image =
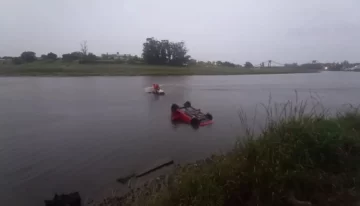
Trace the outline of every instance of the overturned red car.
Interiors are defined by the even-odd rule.
[[[188,101],[184,103],[183,107],[181,107],[176,104],[172,104],[171,109],[171,120],[174,121],[181,121],[185,123],[191,124],[194,127],[196,127],[208,125],[213,123],[213,117],[210,113],[206,113],[206,114],[200,111],[200,109],[196,109],[192,107],[190,102]]]

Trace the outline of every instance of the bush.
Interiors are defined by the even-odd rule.
[[[80,60],[83,56],[84,55],[80,52],[74,52],[67,54],[63,54],[62,57],[63,61],[71,61]]]
[[[121,64],[125,63],[124,61],[120,60],[91,60],[83,59],[85,60],[80,60],[79,63],[82,64]]]
[[[300,65],[300,68],[306,69],[317,70],[321,70],[323,69],[323,65],[318,63],[314,63],[316,64],[304,64]]]
[[[22,59],[20,57],[16,57],[12,59],[13,64],[18,65],[23,63]]]
[[[41,60],[46,60],[47,59],[47,55],[43,54],[41,56]]]
[[[89,60],[85,59],[83,60],[79,60],[79,64],[96,64],[99,63],[95,60]]]

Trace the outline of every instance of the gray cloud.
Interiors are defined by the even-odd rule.
[[[180,1],[160,0],[60,0],[56,1],[40,0],[14,0],[3,2],[0,14],[0,56],[9,55],[18,55],[25,50],[34,50],[38,55],[52,51],[58,54],[79,50],[79,43],[83,40],[88,40],[89,48],[94,54],[121,52],[141,55],[142,44],[146,37],[155,37],[159,39],[169,39],[175,41],[185,41],[193,57],[200,60],[226,60],[238,63],[243,63],[248,60],[257,63],[270,59],[280,62],[308,62],[314,59],[321,61],[341,61],[345,59],[352,61],[360,61],[358,53],[360,46],[358,39],[360,32],[360,12],[358,12],[360,1],[354,0],[304,0],[300,1],[290,0],[221,0],[184,0]]]

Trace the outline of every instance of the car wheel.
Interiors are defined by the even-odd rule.
[[[209,113],[208,113],[205,115],[207,119],[212,120],[213,118],[213,116]]]
[[[184,104],[184,107],[188,108],[186,107],[191,107],[191,103],[188,101],[187,100]]]
[[[196,118],[192,118],[190,124],[195,128],[199,127],[200,123],[200,120]]]
[[[179,108],[180,107],[176,104],[172,104],[171,109],[172,112],[176,112]]]

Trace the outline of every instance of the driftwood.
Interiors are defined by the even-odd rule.
[[[116,181],[121,183],[124,184],[133,177],[136,175],[134,174],[129,174],[129,175],[122,177],[118,178]]]
[[[116,181],[122,183],[122,184],[126,184],[128,181],[134,177],[138,178],[146,175],[164,167],[175,163],[174,162],[172,159],[159,159],[161,160],[157,160],[156,162],[149,166],[145,167],[145,169],[142,169],[138,171],[116,179]]]
[[[144,176],[161,168],[175,163],[174,162],[172,159],[162,159],[157,161],[153,164],[154,165],[149,166],[144,169],[141,170],[135,173],[137,174],[134,176],[138,177],[136,178]]]

